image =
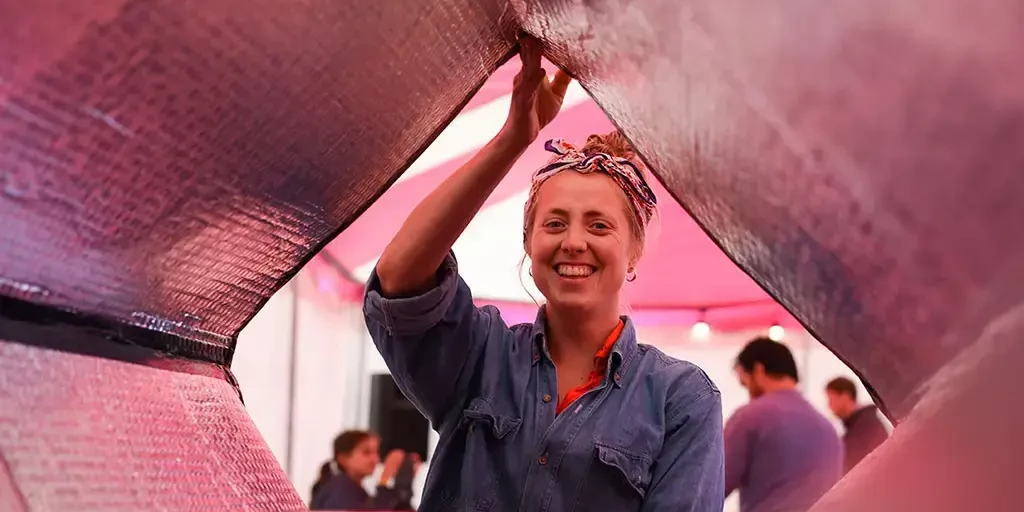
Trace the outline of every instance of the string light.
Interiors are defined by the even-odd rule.
[[[698,321],[692,326],[691,331],[691,337],[697,340],[704,341],[709,337],[711,329],[708,323],[702,321]]]
[[[705,317],[706,311],[702,308],[699,314],[698,321],[694,323],[691,329],[691,339],[698,341],[706,341],[709,337],[711,333],[711,327],[706,321]]]
[[[768,338],[774,341],[780,342],[784,339],[785,335],[785,330],[782,326],[775,322],[768,330]]]

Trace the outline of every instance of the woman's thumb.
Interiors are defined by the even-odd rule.
[[[570,84],[572,79],[570,75],[559,68],[555,74],[551,82],[551,90],[556,96],[563,97],[566,93],[567,89]]]

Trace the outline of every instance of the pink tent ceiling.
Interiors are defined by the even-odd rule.
[[[658,182],[652,184],[661,204],[645,257],[637,269],[638,279],[626,285],[626,296],[634,318],[643,323],[670,323],[688,325],[702,317],[717,329],[740,329],[766,327],[776,322],[788,327],[796,322],[752,280],[733,264]],[[589,134],[607,132],[615,129],[601,110],[575,82],[568,92],[562,113],[551,123],[503,181],[454,248],[463,274],[480,303],[500,303],[506,317],[522,320],[532,317],[535,306],[533,298],[541,299],[527,275],[520,273],[522,212],[531,173],[550,157],[543,149],[543,140],[556,137],[581,144]],[[363,283],[380,253],[416,204],[493,136],[500,127],[507,112],[512,79],[520,67],[517,58],[498,69],[452,123],[396,183],[357,220],[334,240],[313,264],[314,271],[323,277],[329,265],[355,283]],[[348,294],[354,299],[359,289],[348,284]]]

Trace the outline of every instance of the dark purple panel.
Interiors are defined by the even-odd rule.
[[[0,293],[18,287],[34,290],[31,300],[114,316],[125,321],[226,345],[262,304],[328,238],[357,215],[448,120],[511,49],[498,30],[501,8],[472,0],[436,2],[221,1],[106,1],[72,5],[53,0],[42,2],[0,1],[0,199]]]

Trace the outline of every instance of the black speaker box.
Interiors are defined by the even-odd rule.
[[[390,374],[377,374],[372,377],[371,388],[370,429],[378,434],[381,440],[381,458],[394,449],[400,449],[410,453],[418,453],[422,460],[426,461],[430,426],[428,421],[400,390]]]

